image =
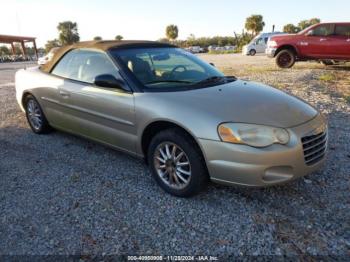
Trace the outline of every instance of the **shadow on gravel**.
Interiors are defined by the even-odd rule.
[[[346,65],[342,66],[331,66],[325,67],[325,70],[329,70],[344,71],[350,71],[350,64],[349,66],[345,66]]]
[[[303,63],[296,63],[296,65],[290,69],[281,69],[276,66],[276,69],[278,69],[278,71],[288,71],[299,70],[297,71],[304,70],[322,70],[341,71],[350,71],[350,64],[334,65],[324,66],[326,65],[319,64],[312,62],[309,63],[307,62]]]
[[[23,127],[11,126],[0,128],[0,171],[2,176],[0,185],[1,229],[0,253],[9,253],[81,254],[116,253],[149,254],[149,249],[153,252],[165,252],[205,254],[209,249],[211,254],[244,253],[301,255],[305,254],[344,254],[348,247],[345,234],[349,215],[348,207],[350,158],[349,153],[350,116],[343,112],[334,112],[329,115],[329,153],[325,167],[320,171],[285,185],[261,189],[232,187],[210,184],[206,191],[190,199],[177,198],[164,193],[155,183],[143,162],[127,155],[78,137],[57,131],[47,135],[35,135],[23,123]]]

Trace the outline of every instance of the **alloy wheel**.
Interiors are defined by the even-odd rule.
[[[39,105],[34,99],[30,99],[29,101],[28,99],[27,105],[28,119],[32,127],[36,130],[40,130],[42,127],[43,121],[43,117],[42,112]]]
[[[186,187],[189,183],[192,175],[191,170],[191,165],[188,157],[184,151],[179,146],[174,143],[170,142],[164,142],[159,145],[156,149],[154,155],[154,166],[156,170],[158,175],[165,184],[174,189],[182,189]]]
[[[292,60],[292,59],[291,55],[287,53],[283,53],[278,59],[279,60],[278,62],[280,66],[284,67],[288,67]]]

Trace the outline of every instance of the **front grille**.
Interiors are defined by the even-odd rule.
[[[303,146],[304,155],[305,163],[310,166],[318,162],[323,159],[326,153],[327,147],[327,132],[325,131],[315,135],[306,136],[301,139]]]

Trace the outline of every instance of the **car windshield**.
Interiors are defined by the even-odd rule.
[[[299,35],[303,35],[307,33],[310,29],[314,27],[314,25],[312,25],[308,27],[297,33]]]
[[[124,67],[128,69],[138,80],[146,88],[150,89],[189,88],[196,88],[214,85],[234,80],[231,78],[227,77],[213,66],[203,61],[196,56],[180,48],[164,47],[160,48],[142,48],[120,49],[115,49],[110,52],[116,58],[123,63]]]
[[[255,44],[260,37],[262,36],[260,35],[259,35],[255,37],[248,43],[251,44]]]

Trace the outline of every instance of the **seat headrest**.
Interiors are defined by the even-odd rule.
[[[151,70],[149,63],[139,58],[135,57],[136,58],[129,59],[127,64],[129,69],[134,73],[150,72]]]

